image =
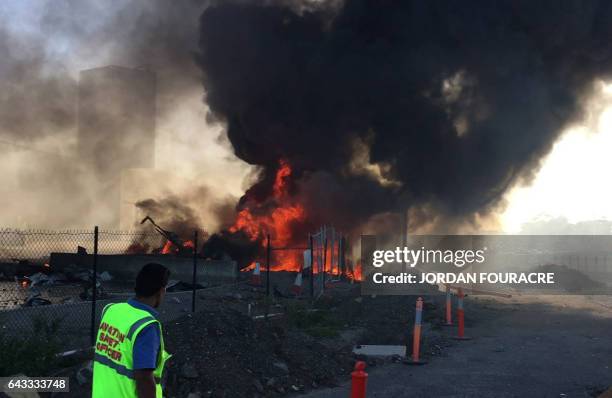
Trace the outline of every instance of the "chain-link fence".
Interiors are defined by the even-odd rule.
[[[312,235],[313,271],[316,275],[314,279],[314,289],[315,295],[321,295],[325,290],[344,277],[349,277],[353,274],[347,271],[345,250],[346,248],[346,238],[333,227],[323,226],[319,231]]]
[[[286,246],[269,239],[266,242],[266,258],[264,262],[264,270],[269,268],[273,271],[286,271],[284,272],[264,272],[264,284],[268,295],[272,294],[278,296],[304,296],[308,295],[312,298],[320,297],[326,289],[331,287],[335,283],[346,277],[350,278],[353,274],[347,267],[345,251],[346,245],[346,238],[332,227],[323,226],[319,231],[306,237],[303,245],[297,244]],[[290,286],[290,288],[282,290],[279,286]],[[292,281],[282,280],[292,277]]]
[[[69,284],[66,275],[56,275],[52,272],[50,264],[51,253],[65,252],[84,253],[93,251],[93,243],[94,231],[25,231],[0,229],[0,310],[6,310],[18,307],[30,307],[40,305],[66,302],[71,298],[78,297],[84,287],[81,283],[75,283]],[[86,278],[84,274],[71,275],[81,282]]]
[[[166,236],[156,231],[99,231],[97,227],[90,230],[72,231],[57,231],[0,229],[0,326],[2,335],[17,337],[34,333],[36,323],[58,323],[64,349],[84,348],[91,344],[103,306],[108,303],[124,301],[131,296],[136,272],[147,262],[160,262],[174,266],[175,279],[171,280],[168,286],[168,292],[179,292],[182,302],[190,301],[191,310],[195,311],[195,289],[202,287],[197,276],[198,252],[198,238],[204,235],[202,231],[194,231],[192,236],[184,240],[174,234]]]

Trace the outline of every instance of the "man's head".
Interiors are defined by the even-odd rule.
[[[156,308],[160,305],[163,299],[170,274],[170,272],[167,268],[160,264],[154,263],[149,263],[144,265],[137,275],[134,289],[137,298],[146,299]]]

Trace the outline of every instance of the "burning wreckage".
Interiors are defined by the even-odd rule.
[[[312,273],[317,274],[323,271],[336,277],[344,276],[351,280],[360,279],[361,271],[352,265],[346,254],[346,238],[337,233],[334,228],[322,228],[309,239],[309,234],[305,232],[306,215],[304,207],[290,199],[288,177],[293,173],[288,163],[281,161],[273,183],[273,195],[267,201],[259,202],[245,199],[232,225],[207,239],[199,250],[195,250],[197,243],[161,226],[152,217],[146,216],[139,225],[150,225],[163,240],[160,246],[151,248],[151,244],[136,239],[121,254],[97,254],[97,272],[95,278],[92,268],[94,256],[79,245],[76,253],[52,252],[42,269],[33,268],[36,272],[14,280],[16,289],[11,300],[4,301],[4,307],[58,304],[92,299],[94,280],[96,284],[96,299],[108,298],[115,294],[125,294],[131,291],[131,283],[137,271],[143,264],[153,261],[159,262],[171,269],[173,277],[168,287],[169,291],[191,290],[193,286],[192,272],[194,261],[198,264],[198,278],[195,282],[195,287],[236,280],[247,272],[255,269],[257,263],[261,264],[260,270],[266,270],[268,263],[271,272],[303,273],[307,279],[310,274],[309,268],[313,263]]]
[[[254,270],[259,263],[259,269],[275,272],[287,272],[302,273],[312,265],[313,274],[322,272],[359,280],[361,273],[359,265],[353,265],[348,255],[347,244],[348,239],[333,228],[323,227],[316,232],[315,218],[309,215],[305,207],[294,193],[295,189],[292,185],[293,170],[287,160],[281,158],[272,179],[264,179],[247,191],[238,205],[235,219],[229,227],[210,237],[203,247],[203,256],[218,259],[230,257],[239,263],[243,272]]]

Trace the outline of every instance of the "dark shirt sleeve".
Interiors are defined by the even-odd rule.
[[[156,323],[152,323],[141,330],[137,336],[133,346],[133,369],[137,370],[148,369],[155,369],[157,364],[157,359],[160,346],[160,341],[159,328]]]

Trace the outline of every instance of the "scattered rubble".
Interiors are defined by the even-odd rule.
[[[84,288],[83,293],[82,291],[79,295],[80,300],[88,301],[93,299],[93,290],[91,286],[87,285]],[[105,291],[105,290],[99,281],[96,284],[96,298],[99,299],[104,299],[109,297],[109,296]]]
[[[25,307],[30,307],[47,305],[51,304],[51,301],[47,299],[41,297],[41,294],[38,292],[29,295],[26,299],[23,305]]]
[[[275,397],[322,387],[333,387],[348,378],[357,357],[352,351],[355,344],[405,344],[410,337],[408,331],[414,316],[414,297],[356,297],[359,293],[358,288],[342,293],[338,290],[318,300],[313,309],[308,301],[277,299],[267,312],[280,315],[266,318],[262,306],[266,301],[261,295],[258,300],[251,289],[224,293],[208,302],[205,311],[181,318],[164,326],[168,351],[174,355],[169,362],[165,396],[180,398],[199,391],[204,397]],[[438,355],[444,346],[431,337],[423,343],[423,355]],[[365,357],[371,367],[396,361],[393,357],[383,358]],[[425,306],[431,313],[436,304],[430,303]],[[254,316],[246,315],[250,304]],[[429,317],[425,311],[425,321]]]
[[[111,274],[107,271],[105,271],[100,274],[99,275],[99,279],[104,282],[108,282],[112,280],[113,278]]]
[[[262,396],[284,394],[290,391],[300,391],[313,385],[332,386],[338,382],[338,377],[346,375],[353,363],[349,346],[340,344],[336,350],[331,350],[304,332],[279,323],[257,322],[235,310],[215,310],[195,314],[190,318],[186,317],[165,327],[168,348],[173,354],[168,371],[167,396],[183,397],[194,391],[207,391],[208,396],[251,396],[256,393]]]
[[[312,389],[335,386],[347,380],[357,359],[365,359],[371,367],[400,360],[392,357],[380,358],[357,356],[351,351],[356,344],[406,344],[414,315],[414,297],[397,296],[373,297],[359,296],[359,287],[347,283],[328,292],[313,304],[307,299],[264,298],[264,289],[258,289],[239,284],[217,290],[213,289],[199,292],[197,306],[202,312],[189,314],[163,325],[167,350],[174,356],[168,361],[164,396],[178,398],[191,397],[274,397],[306,392]],[[75,388],[73,396],[86,395],[91,384],[87,364],[71,370]],[[437,340],[425,336],[422,349],[424,355],[439,355],[441,345]],[[426,323],[435,308],[435,303],[425,303],[424,319]],[[277,315],[266,317],[265,313]]]
[[[29,285],[33,287],[34,286],[49,286],[60,283],[64,282],[67,280],[66,276],[60,273],[47,274],[39,272],[32,275],[26,277],[26,280],[29,281]]]
[[[177,280],[169,280],[169,281],[166,287],[166,291],[169,292],[173,292],[188,291],[193,289],[194,285]],[[195,287],[196,289],[200,289],[204,287],[204,286],[200,284],[196,284]]]

